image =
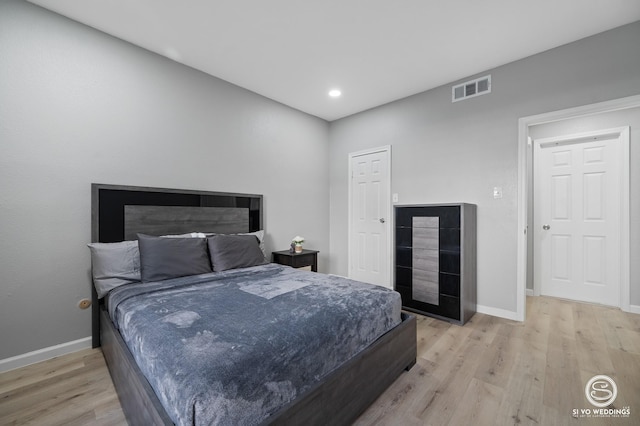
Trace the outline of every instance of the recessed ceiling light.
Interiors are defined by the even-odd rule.
[[[337,89],[334,89],[329,91],[329,96],[335,98],[340,97],[341,95],[341,91]]]

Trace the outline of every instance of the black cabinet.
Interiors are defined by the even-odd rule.
[[[402,296],[403,308],[427,315],[443,319],[462,325],[476,312],[476,206],[468,203],[436,205],[408,205],[395,207],[395,288]]]

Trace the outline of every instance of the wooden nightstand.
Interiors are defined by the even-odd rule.
[[[317,272],[317,255],[320,251],[303,249],[302,253],[292,253],[288,250],[272,252],[272,262],[297,268],[308,266],[311,266],[312,272]]]

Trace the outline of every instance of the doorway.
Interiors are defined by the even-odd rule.
[[[533,238],[529,237],[535,232],[532,221],[533,213],[529,208],[532,204],[532,180],[533,172],[532,161],[533,143],[530,137],[532,130],[541,126],[548,127],[563,126],[567,122],[574,120],[590,124],[581,129],[577,128],[569,132],[558,132],[554,134],[570,133],[593,130],[592,123],[603,123],[599,128],[631,125],[632,128],[640,128],[636,111],[640,106],[640,94],[623,98],[520,118],[518,124],[518,184],[517,279],[516,320],[524,321],[526,316],[526,295],[540,295],[540,289],[536,286],[527,287],[527,283],[533,284],[535,279],[527,279],[533,268]],[[628,312],[640,313],[640,305],[630,303],[633,295],[630,288],[631,270],[638,271],[637,267],[630,265],[630,250],[634,247],[630,240],[637,241],[638,235],[632,236],[630,232],[630,207],[628,203],[621,208],[621,236],[620,263],[621,267],[620,284],[620,308]],[[630,153],[628,145],[622,155],[626,160],[623,165],[625,173],[629,176],[630,163],[638,164],[631,157],[638,158],[638,151]],[[621,115],[626,116],[625,123],[605,123],[605,118]],[[620,194],[630,194],[630,180],[623,180]],[[631,137],[635,145],[634,131]],[[634,185],[639,184],[635,179]],[[537,136],[545,137],[549,135]]]
[[[391,218],[390,181],[391,177],[390,168],[391,146],[386,146],[379,148],[349,154],[349,278],[382,286],[392,288],[391,271]]]
[[[629,127],[569,135],[551,137],[533,140],[534,188],[533,210],[534,214],[532,237],[534,241],[534,289],[542,295],[620,307],[621,245],[621,211],[628,202],[628,194],[622,194],[623,180],[629,181],[629,176],[623,174],[625,158],[621,155],[629,144]]]

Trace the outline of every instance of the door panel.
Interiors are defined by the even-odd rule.
[[[571,175],[559,175],[557,176],[552,176],[552,196],[551,203],[552,201],[553,220],[571,220],[571,205],[570,200],[572,200],[571,189]]]
[[[551,263],[551,279],[558,281],[571,281],[571,258],[572,260],[571,251],[571,236],[567,235],[551,235],[551,252],[552,256]]]
[[[598,285],[602,286],[606,285],[606,239],[602,237],[592,236],[584,236],[584,251],[585,283]]]
[[[604,192],[606,183],[605,180],[605,173],[597,172],[599,173],[588,173],[584,175],[584,219],[594,221],[594,220],[605,221],[604,214],[606,210],[606,198]]]

